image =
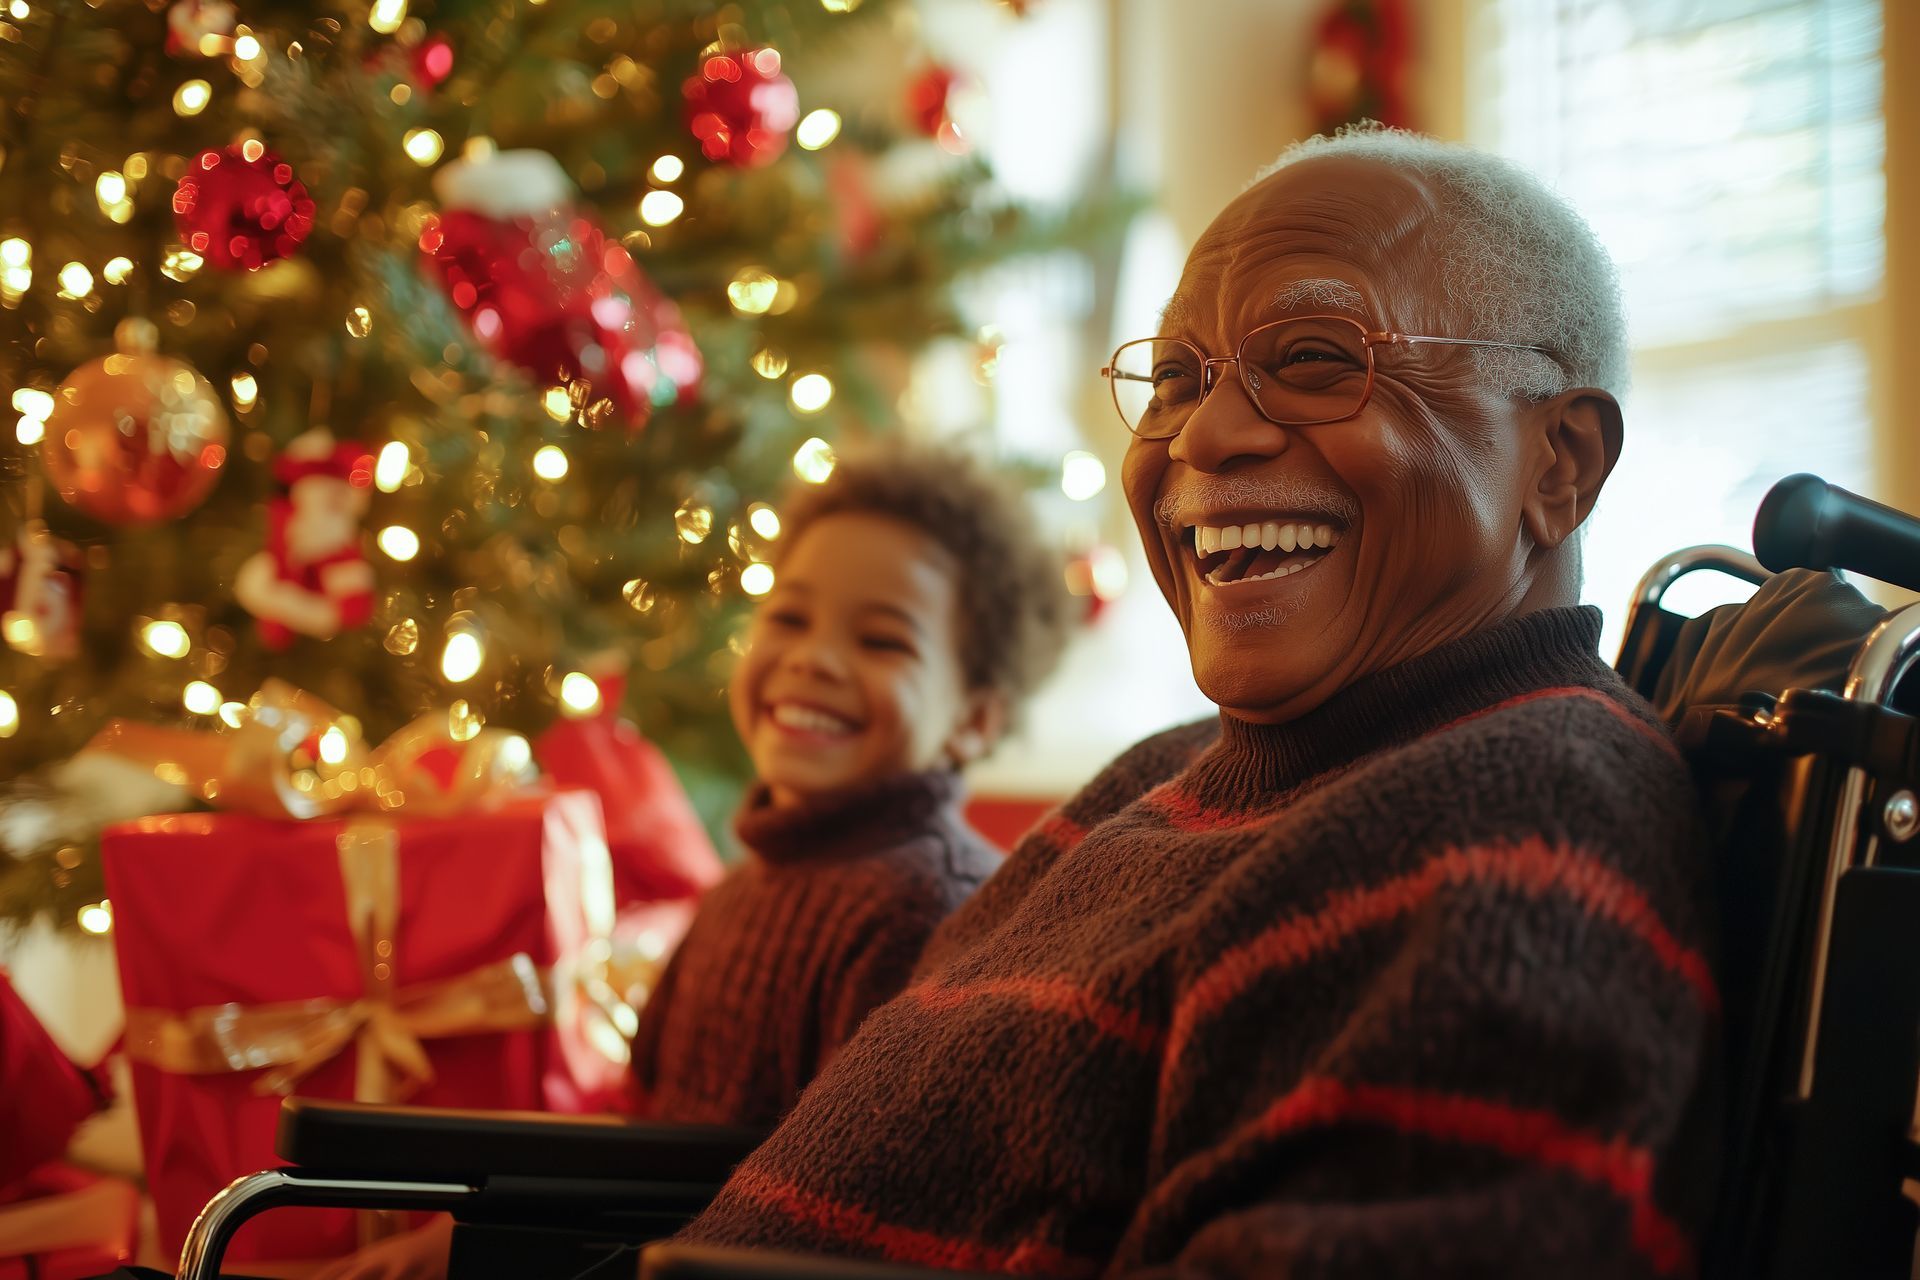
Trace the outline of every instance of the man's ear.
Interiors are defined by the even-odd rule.
[[[974,690],[967,693],[962,716],[944,745],[947,758],[954,769],[962,769],[987,755],[997,743],[1007,726],[1010,716],[1008,700],[1004,694],[995,690]]]
[[[1530,417],[1537,449],[1528,487],[1522,502],[1522,523],[1535,544],[1543,548],[1556,548],[1569,538],[1589,514],[1602,487],[1619,458],[1623,433],[1621,409],[1613,396],[1603,389],[1577,388],[1536,405]]]

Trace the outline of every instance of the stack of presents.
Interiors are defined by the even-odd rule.
[[[365,754],[355,744],[315,740],[338,722],[297,695],[282,704],[276,742],[221,735],[214,760],[132,725],[98,744],[134,760],[177,769],[216,809],[150,817],[108,828],[101,844],[126,1021],[122,1040],[142,1149],[144,1186],[62,1163],[69,1138],[84,1119],[112,1101],[102,1071],[78,1069],[56,1046],[0,977],[0,1280],[58,1280],[103,1274],[126,1261],[173,1259],[200,1208],[234,1178],[275,1166],[273,1136],[281,1098],[292,1095],[438,1106],[579,1112],[621,1111],[628,1104],[626,1050],[638,1002],[721,866],[665,759],[612,717],[556,724],[535,746],[543,776],[529,783],[525,741],[440,720]],[[286,1209],[250,1222],[227,1253],[231,1262],[295,1263],[340,1256],[397,1224],[342,1210]]]

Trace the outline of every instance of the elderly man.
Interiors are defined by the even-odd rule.
[[[690,1240],[1053,1276],[1675,1276],[1690,1270],[1717,995],[1702,951],[1705,860],[1686,772],[1656,720],[1596,656],[1598,613],[1576,607],[1577,532],[1620,449],[1623,324],[1609,263],[1582,223],[1531,179],[1494,158],[1401,134],[1371,130],[1300,146],[1220,215],[1193,250],[1158,337],[1122,348],[1108,372],[1132,440],[1125,485],[1156,579],[1186,631],[1196,678],[1223,714],[1137,745],[1023,841],[1008,863],[936,938],[914,987],[878,1011],[686,1236]]]

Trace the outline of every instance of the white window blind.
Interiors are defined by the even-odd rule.
[[[1879,0],[1485,0],[1475,19],[1468,119],[1471,136],[1552,180],[1591,223],[1619,265],[1635,353],[1625,453],[1590,527],[1586,549],[1588,599],[1606,609],[1613,638],[1634,580],[1649,561],[1676,546],[1703,541],[1748,546],[1752,514],[1769,483],[1792,471],[1815,471],[1852,488],[1867,484],[1870,455],[1868,313],[1878,294],[1885,252]]]

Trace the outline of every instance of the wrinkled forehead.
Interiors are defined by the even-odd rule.
[[[1162,317],[1163,333],[1220,322],[1245,322],[1258,313],[1312,310],[1348,314],[1371,324],[1402,328],[1430,315],[1442,286],[1429,242],[1438,200],[1417,175],[1354,157],[1321,157],[1298,162],[1257,183],[1228,206],[1204,232],[1189,255],[1179,286]]]

